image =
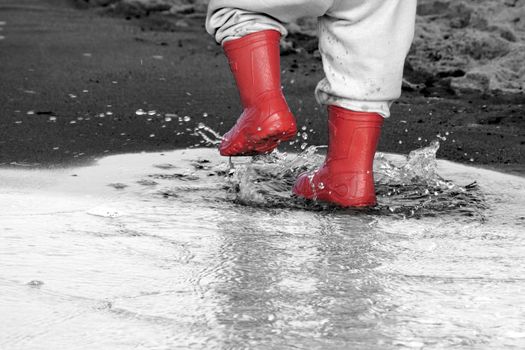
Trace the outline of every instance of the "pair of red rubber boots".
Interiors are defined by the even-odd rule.
[[[237,84],[244,110],[234,127],[224,135],[219,149],[222,156],[246,156],[269,153],[277,147],[279,143],[293,139],[297,132],[295,119],[288,106],[282,93],[280,77],[280,33],[273,30],[266,30],[247,35],[239,39],[227,41],[223,46]],[[313,173],[300,175],[294,186],[293,191],[299,197],[327,202],[346,207],[361,207],[374,206],[376,202],[372,167],[373,161],[384,117],[374,113],[357,112],[334,106],[328,106],[329,120],[329,144],[327,157],[320,169]]]

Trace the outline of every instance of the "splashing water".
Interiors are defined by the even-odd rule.
[[[222,137],[220,134],[211,128],[207,126],[203,123],[199,123],[197,127],[194,130],[193,136],[200,136],[204,142],[202,143],[206,143],[210,145],[216,145],[220,144]]]
[[[434,215],[445,212],[467,216],[481,216],[485,207],[482,194],[475,182],[465,186],[460,186],[444,179],[437,173],[436,153],[439,148],[439,141],[434,141],[427,147],[412,151],[406,159],[399,159],[395,162],[387,159],[385,155],[379,153],[375,159],[374,168],[379,206],[364,211],[368,213],[388,214],[392,213],[407,216]],[[228,186],[236,202],[247,205],[272,208],[283,207],[316,210],[336,209],[336,207],[323,203],[307,201],[292,197],[291,189],[298,175],[304,172],[311,172],[321,165],[324,158],[317,150],[325,147],[310,146],[302,153],[295,155],[275,151],[271,154],[231,161]]]
[[[398,214],[404,216],[436,215],[443,212],[465,216],[475,216],[483,219],[483,210],[486,208],[482,194],[475,181],[463,187],[443,178],[437,172],[436,154],[440,146],[439,140],[434,140],[429,146],[414,150],[407,157],[390,160],[382,152],[376,155],[374,163],[375,182],[379,205],[377,207],[364,210],[360,209],[359,212],[386,214]],[[274,208],[293,208],[313,210],[333,210],[338,208],[326,203],[307,201],[291,196],[291,189],[296,179],[302,172],[312,172],[321,165],[324,156],[318,152],[327,146],[307,146],[303,144],[301,153],[294,155],[280,152],[276,150],[270,154],[249,158],[245,157],[229,160],[227,189],[232,193],[234,202],[251,206]],[[220,134],[202,123],[194,129],[194,135],[202,138],[202,142],[211,145],[218,145],[222,138]],[[300,135],[306,135],[304,126]],[[224,171],[221,166],[220,173]]]
[[[440,146],[439,141],[435,140],[427,147],[421,148],[413,151],[397,165],[390,161],[382,153],[376,156],[374,167],[376,183],[376,191],[381,204],[379,209],[403,214],[414,215],[418,214],[433,215],[443,211],[468,216],[477,216],[482,217],[482,212],[485,207],[483,196],[475,181],[462,187],[449,180],[444,179],[437,173],[437,165],[436,154]]]

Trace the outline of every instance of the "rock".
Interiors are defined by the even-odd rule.
[[[117,2],[121,0],[89,0],[89,3],[94,6],[107,6]]]
[[[407,61],[414,70],[423,74],[439,77],[442,72],[459,70],[467,73],[462,76],[452,78],[451,87],[458,92],[473,90],[487,93],[497,91],[522,92],[525,84],[525,73],[522,66],[525,50],[525,25],[521,19],[525,17],[525,0],[488,0],[481,2],[473,0],[465,0],[458,2],[447,0],[420,0],[415,39]]]
[[[137,8],[141,8],[147,11],[165,11],[170,9],[172,5],[169,0],[122,0],[121,3],[126,6]]]
[[[169,9],[169,13],[174,14],[188,14],[193,13],[197,10],[196,9],[195,5],[191,4],[182,4],[180,5],[174,5]]]
[[[43,284],[44,286],[44,282],[39,280],[32,280],[26,284],[31,287],[40,288]]]

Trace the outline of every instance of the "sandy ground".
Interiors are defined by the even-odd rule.
[[[223,134],[232,125],[240,110],[237,93],[221,50],[204,31],[202,15],[165,17],[159,14],[129,18],[104,15],[99,11],[81,8],[66,0],[4,0],[0,6],[0,164],[33,164],[52,165],[87,161],[105,154],[172,149],[193,146],[202,139],[191,135],[193,129],[201,122]],[[490,166],[523,173],[525,142],[524,94],[486,95],[474,93],[458,96],[441,84],[432,84],[431,78],[422,90],[404,92],[403,97],[394,105],[392,117],[386,124],[380,146],[381,151],[404,153],[441,137],[440,157],[456,161]],[[296,114],[300,125],[312,130],[307,141],[311,144],[326,144],[325,112],[314,102],[313,90],[322,73],[320,61],[306,50],[300,53],[287,52],[283,57],[283,84],[292,109]],[[154,111],[161,116],[135,115],[138,109]],[[409,69],[405,75],[411,82],[418,79]],[[178,116],[192,118],[186,122],[178,123]],[[178,114],[166,122],[165,113]],[[303,38],[297,34],[292,39],[299,44]]]

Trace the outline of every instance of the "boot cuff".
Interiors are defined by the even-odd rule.
[[[281,35],[280,31],[274,30],[264,30],[249,34],[248,34],[239,39],[232,40],[226,41],[223,45],[224,50],[227,52],[248,46],[252,45],[259,42],[279,42]]]

